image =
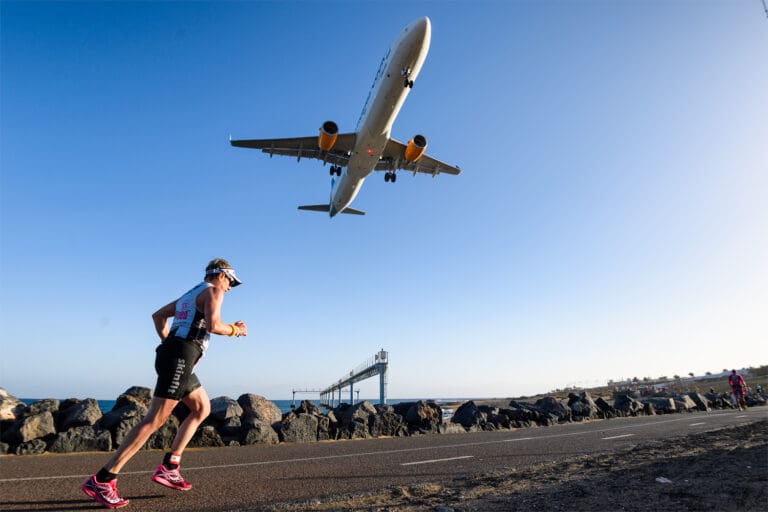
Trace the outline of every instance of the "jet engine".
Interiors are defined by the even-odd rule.
[[[404,154],[404,158],[409,162],[416,162],[424,153],[427,145],[427,141],[425,137],[421,135],[415,135],[408,143]]]
[[[319,130],[318,147],[323,151],[327,151],[331,150],[335,143],[338,135],[338,127],[336,123],[332,121],[325,121]]]

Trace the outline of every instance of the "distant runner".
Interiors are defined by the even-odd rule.
[[[127,435],[107,464],[82,485],[82,491],[106,507],[114,509],[126,506],[130,500],[120,498],[117,489],[117,477],[122,468],[141,448],[153,433],[162,428],[180,399],[191,412],[180,425],[169,452],[151,477],[153,481],[171,489],[186,491],[193,487],[179,474],[182,453],[199,426],[210,413],[210,402],[206,392],[193,371],[196,364],[208,348],[210,333],[229,336],[247,336],[247,326],[241,321],[226,325],[220,318],[220,310],[226,292],[242,283],[229,263],[220,257],[211,261],[206,267],[204,280],[178,299],[162,307],[152,315],[156,330],[162,341],[156,350],[155,368],[158,376],[154,393],[147,415]],[[172,325],[168,327],[168,318],[173,318]]]
[[[734,398],[740,410],[746,407],[745,401],[746,387],[745,381],[741,375],[737,373],[735,369],[733,369],[731,374],[728,379],[729,384],[731,387]]]

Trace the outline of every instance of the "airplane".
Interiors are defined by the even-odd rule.
[[[336,122],[326,120],[320,128],[318,136],[270,139],[230,140],[230,144],[235,147],[259,149],[268,154],[294,157],[299,161],[303,158],[313,158],[330,164],[331,190],[328,204],[298,206],[299,210],[328,212],[331,218],[340,213],[362,215],[366,213],[350,207],[368,176],[374,171],[384,171],[384,182],[396,183],[398,170],[429,174],[433,176],[442,173],[457,175],[461,173],[460,167],[449,165],[426,154],[427,138],[417,134],[405,144],[390,137],[391,128],[426,59],[431,39],[431,23],[428,17],[421,17],[405,27],[383,57],[354,132],[340,134]]]

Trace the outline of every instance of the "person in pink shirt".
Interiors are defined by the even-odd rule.
[[[746,407],[745,400],[746,388],[746,384],[742,376],[733,369],[731,374],[728,379],[729,384],[731,387],[734,398],[740,410]]]

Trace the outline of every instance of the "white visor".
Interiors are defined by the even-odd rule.
[[[214,268],[206,271],[206,275],[216,274],[223,273],[230,279],[232,288],[239,285],[243,282],[237,277],[234,269],[228,268]]]

